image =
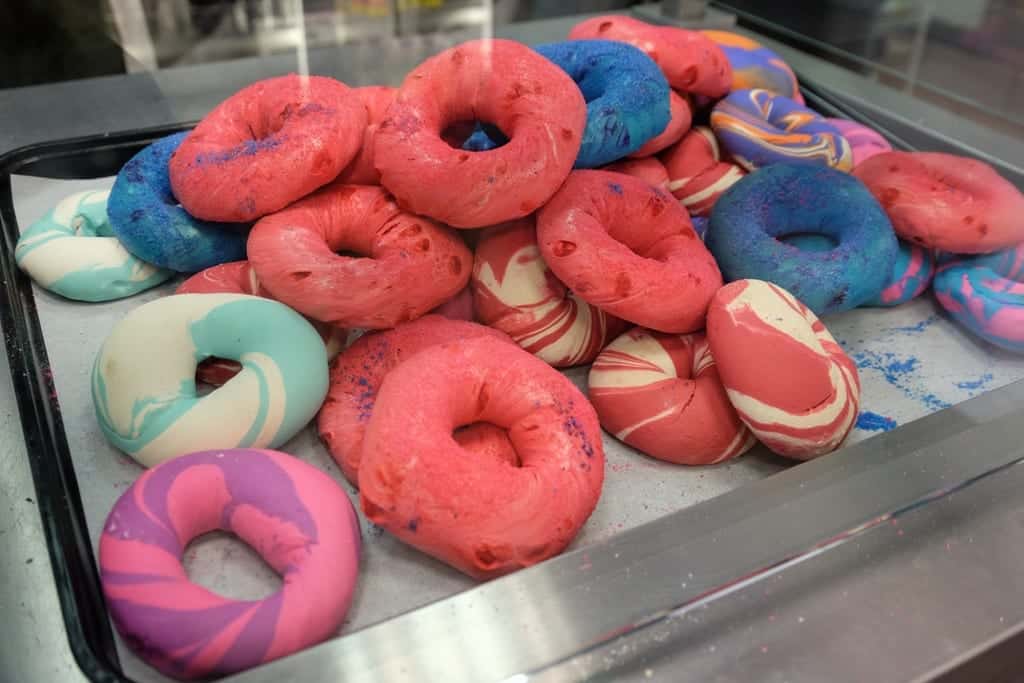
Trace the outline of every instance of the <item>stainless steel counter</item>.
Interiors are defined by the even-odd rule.
[[[813,553],[759,579],[738,584],[727,595],[651,615],[632,636],[593,630],[613,616],[631,613],[624,603],[639,587],[650,589],[649,599],[694,594],[695,587],[721,584],[721,569],[705,554],[689,558],[690,546],[664,550],[665,525],[656,522],[641,530],[628,547],[662,555],[653,566],[642,551],[623,569],[613,541],[587,560],[591,576],[530,570],[516,575],[503,592],[488,585],[405,617],[407,641],[374,628],[296,656],[328,668],[388,680],[402,680],[401,664],[420,656],[435,672],[479,661],[481,669],[463,668],[465,679],[474,673],[527,673],[535,665],[557,664],[537,680],[562,680],[588,675],[642,680],[913,680],[945,667],[961,654],[1024,624],[1024,578],[1020,578],[1024,501],[1014,501],[1024,473],[1017,465],[934,502],[889,519],[825,553]],[[732,554],[773,543],[798,543],[809,524],[821,524],[830,505],[837,516],[863,508],[874,494],[897,496],[924,485],[926,476],[959,483],[964,458],[988,457],[992,465],[1013,461],[1024,443],[1024,389],[1014,385],[858,446],[865,462],[854,457],[816,462],[698,507],[677,522],[693,525],[694,553],[715,547],[716,537],[700,537],[700,525],[714,522],[718,529],[722,518],[705,519],[711,513],[737,515]],[[217,101],[254,79],[295,69],[289,57],[253,60],[0,93],[0,153],[31,142],[198,119]],[[0,611],[6,617],[5,637],[0,639],[0,681],[77,681],[81,677],[66,643],[8,372],[0,380],[0,537],[9,541],[0,559]],[[796,52],[779,49],[797,69],[821,77],[838,90],[885,107],[891,116],[961,138],[982,151],[1013,150],[1013,144],[892,91]],[[405,39],[400,45],[322,50],[310,55],[311,71],[332,74],[353,83],[397,82],[413,63],[464,37]],[[440,610],[454,610],[479,616],[461,625],[495,624],[494,636],[503,638],[478,652],[461,649],[452,635],[429,630]],[[509,34],[534,43],[562,37],[575,19],[509,27]],[[291,659],[248,673],[244,680],[282,680]],[[394,667],[358,670],[359,657],[393,652]],[[777,536],[761,525],[759,537],[742,536],[744,519],[779,520]],[[591,608],[585,613],[565,605],[563,598],[590,590]],[[566,643],[589,647],[582,656],[551,662],[564,656]],[[823,486],[817,499],[789,496],[805,487]],[[958,434],[1004,415],[991,429],[976,429],[969,440]],[[908,459],[924,443],[933,460]],[[885,456],[898,457],[905,467],[885,467]],[[769,504],[787,498],[796,502],[783,510]]]

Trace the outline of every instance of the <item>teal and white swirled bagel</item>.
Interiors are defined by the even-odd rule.
[[[21,234],[15,252],[16,262],[38,285],[70,299],[92,302],[108,301],[127,297],[162,283],[173,275],[172,271],[159,268],[137,258],[127,251],[111,230],[107,215],[107,200],[110,190],[93,190],[75,193],[65,198],[50,211]]]
[[[99,352],[93,368],[92,393],[98,422],[109,441],[147,467],[189,452],[212,449],[279,447],[307,424],[320,407],[328,388],[327,358],[323,340],[309,322],[282,303],[253,296],[233,294],[185,294],[161,298],[133,310],[116,325]],[[209,395],[198,397],[195,380],[196,364],[211,356],[236,360],[243,366],[240,373]]]

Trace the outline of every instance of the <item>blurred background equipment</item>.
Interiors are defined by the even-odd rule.
[[[395,40],[436,36],[458,31],[490,36],[494,26],[582,13],[602,13],[638,9],[649,19],[663,21],[698,21],[733,13],[741,25],[1009,134],[1024,135],[1024,50],[1018,38],[1024,30],[1024,0],[794,0],[782,4],[773,0],[666,0],[656,3],[625,0],[21,0],[0,3],[0,88],[287,53],[299,55],[300,70],[308,50],[355,42],[388,55]]]

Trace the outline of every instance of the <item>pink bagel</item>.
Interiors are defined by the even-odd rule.
[[[722,277],[713,257],[696,234],[686,212],[672,196],[636,178],[619,174],[590,170],[573,172],[562,188],[539,213],[537,235],[543,259],[559,279],[583,299],[613,315],[658,331],[682,333],[701,329],[710,298],[722,284]]]
[[[260,284],[248,261],[237,261],[222,264],[208,268],[188,278],[175,290],[175,294],[198,293],[230,293],[247,294],[269,298],[273,298]],[[234,360],[211,358],[199,363],[196,375],[198,380],[213,386],[221,386],[237,374],[241,369],[241,364]],[[311,321],[315,329],[319,332],[325,343],[328,359],[333,359],[344,347],[348,338],[348,330],[324,324],[317,321]]]
[[[593,363],[588,380],[588,393],[604,428],[618,439],[653,457],[670,462],[688,465],[711,465],[733,458],[749,450],[756,442],[730,403],[704,335],[670,335],[634,328],[619,337],[606,347]]]
[[[669,178],[667,170],[657,157],[645,157],[640,159],[627,159],[612,163],[602,168],[602,170],[630,175],[641,179],[654,187],[664,190],[668,188]]]
[[[855,168],[853,174],[864,183],[886,211],[897,234],[905,240],[926,247],[957,253],[989,253],[1024,242],[1024,199],[1019,190],[987,164],[973,159],[940,153],[914,152],[886,152],[872,157]]]
[[[455,232],[428,219],[402,211],[381,187],[333,184],[314,195],[259,221],[251,230],[247,244],[248,257],[263,286],[280,301],[313,318],[339,327],[388,328],[419,317],[448,300],[468,283],[473,256]],[[338,255],[343,250],[357,253],[357,257]]]
[[[850,145],[852,151],[854,167],[872,157],[885,152],[892,151],[892,146],[883,136],[871,128],[850,120],[834,118],[825,118],[827,122],[837,129]]]
[[[454,320],[473,321],[475,317],[474,307],[474,300],[471,283],[466,286],[451,298],[432,310],[431,313],[439,315]]]
[[[557,279],[542,259],[537,243],[534,219],[530,217],[485,229],[476,250],[471,285],[474,290],[479,321],[507,333],[520,346],[555,367],[568,367],[591,362],[606,344],[625,328],[624,322],[587,303],[574,294]]]
[[[570,543],[595,508],[603,485],[604,459],[600,429],[593,407],[568,378],[518,347],[492,337],[476,337],[428,347],[394,368],[382,385],[366,433],[359,473],[360,503],[366,517],[410,545],[480,580],[495,577],[556,556]],[[454,440],[452,432],[460,426],[483,422],[505,429],[517,457],[515,463],[469,453]]]
[[[329,476],[294,457],[272,450],[231,449],[191,453],[165,462],[142,473],[113,506],[99,541],[99,564],[104,593],[114,623],[129,647],[160,671],[177,678],[201,678],[226,675],[283,657],[335,635],[349,607],[357,578],[360,543],[359,523],[347,496]],[[282,578],[282,588],[263,600],[230,600],[188,580],[181,558],[191,540],[216,529],[230,532],[252,547]]]
[[[736,164],[722,160],[719,144],[712,130],[705,126],[698,126],[689,131],[678,144],[665,151],[660,157],[669,176],[668,189],[693,216],[709,216],[714,205],[719,197],[747,173]]]
[[[476,40],[448,49],[418,65],[406,78],[376,135],[375,160],[382,182],[403,208],[461,228],[482,227],[528,215],[545,203],[561,185],[575,162],[586,120],[586,104],[578,87],[563,70],[523,44],[507,40]],[[469,152],[454,148],[442,139],[442,133],[455,123],[476,120],[494,123],[510,140],[501,147],[486,152]]]
[[[730,91],[732,84],[732,68],[722,48],[709,38],[699,32],[666,26],[656,26],[627,16],[615,15],[605,15],[585,20],[572,28],[568,35],[569,39],[603,39],[629,43],[645,52],[659,65],[673,89],[714,98],[721,98]]]
[[[393,329],[365,335],[338,356],[331,367],[329,391],[317,419],[317,428],[320,436],[345,476],[353,485],[357,485],[365,431],[372,413],[378,391],[388,373],[405,360],[428,347],[457,339],[486,336],[509,342],[508,337],[499,331],[477,324],[429,315],[412,322],[400,325]],[[494,434],[477,434],[475,425],[460,433],[460,441],[477,443],[479,449],[502,450],[501,444],[493,445]]]
[[[173,194],[190,214],[208,221],[249,222],[280,209],[333,180],[354,157],[359,149],[366,124],[366,111],[351,88],[334,79],[318,76],[301,77],[294,74],[256,82],[228,98],[207,115],[183,141],[168,162]]]
[[[342,170],[337,180],[346,184],[357,184],[380,185],[380,175],[374,164],[374,140],[380,122],[384,120],[388,108],[393,101],[397,89],[389,86],[367,86],[354,89],[367,112],[367,125],[363,132],[362,145],[353,161]]]
[[[691,127],[693,112],[689,100],[670,89],[669,96],[671,117],[669,123],[661,133],[649,140],[638,150],[629,156],[633,158],[642,158],[651,156],[678,142]]]
[[[856,367],[817,317],[804,305],[783,288],[760,280],[738,280],[719,289],[708,311],[707,338],[729,398],[741,418],[759,440],[776,453],[798,460],[811,459],[836,449],[852,428],[858,416],[860,385]]]

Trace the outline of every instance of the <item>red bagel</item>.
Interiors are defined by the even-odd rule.
[[[718,372],[704,334],[670,335],[634,328],[619,337],[603,350],[592,365],[588,381],[588,393],[604,428],[620,440],[655,458],[686,465],[706,465],[718,463],[744,453],[757,442],[737,415],[718,376]]]
[[[333,180],[354,157],[359,149],[366,124],[366,111],[351,88],[331,78],[316,76],[301,77],[294,74],[256,82],[228,98],[207,115],[184,140],[171,157],[169,171],[173,194],[192,216],[215,221],[248,222],[280,209]]]
[[[832,451],[840,445],[856,422],[860,403],[860,383],[856,364],[842,349],[815,314],[786,290],[769,282],[748,279],[731,282],[716,293],[708,312],[707,337],[729,399],[746,425],[768,448],[781,455],[799,460],[807,460]]]
[[[504,332],[527,351],[556,367],[568,367],[591,362],[608,342],[626,328],[625,323],[582,300],[566,288],[551,272],[540,256],[533,217],[528,217],[484,230],[476,249],[471,284],[480,321]]]
[[[473,321],[475,316],[474,311],[474,298],[471,284],[469,284],[452,297],[430,312],[453,320]]]
[[[635,159],[649,157],[678,142],[691,127],[693,113],[689,100],[670,89],[670,105],[671,117],[667,126],[660,134],[649,140],[639,150],[628,156]]]
[[[730,91],[732,83],[732,68],[722,48],[702,33],[668,26],[656,26],[627,16],[615,15],[605,15],[586,20],[576,25],[569,33],[569,39],[604,39],[629,43],[642,50],[657,63],[674,89],[714,98],[721,98]]]
[[[525,216],[544,204],[565,180],[577,156],[586,119],[586,104],[577,86],[559,67],[524,45],[509,40],[478,40],[461,44],[423,62],[407,76],[376,135],[375,161],[383,183],[403,207],[457,227],[482,227]],[[504,146],[485,152],[470,152],[453,148],[442,139],[442,133],[455,123],[475,120],[493,123],[510,139]]]
[[[604,460],[600,428],[592,406],[570,380],[537,358],[512,345],[493,338],[475,338],[429,347],[392,370],[381,387],[367,431],[359,473],[361,505],[367,517],[405,542],[478,579],[490,578],[542,561],[561,552],[575,536],[597,504],[603,482]],[[497,459],[478,457],[459,446],[451,436],[459,426],[482,422],[506,429],[519,465]]]
[[[316,319],[341,327],[388,328],[421,316],[453,296],[468,283],[473,257],[456,233],[425,218],[401,211],[386,191],[379,187],[333,184],[314,195],[255,223],[247,242],[248,257],[263,286],[279,300]],[[339,256],[341,250],[352,251],[365,257]]]
[[[715,291],[722,285],[722,277],[715,261],[693,229],[688,214],[671,195],[633,177],[601,171],[574,171],[555,197],[538,213],[538,240],[543,258],[558,278],[580,297],[618,317],[658,331],[681,333],[694,331],[703,327],[707,306]]]
[[[698,126],[689,131],[678,144],[665,151],[661,156],[669,178],[668,189],[693,216],[709,216],[716,201],[725,191],[745,175],[745,171],[734,163],[722,161],[719,146],[712,130],[704,126]]]
[[[669,182],[668,172],[664,165],[655,157],[645,157],[640,159],[626,159],[605,166],[602,170],[630,175],[641,179],[653,186],[662,190],[667,189]]]
[[[387,109],[393,101],[397,89],[389,86],[367,86],[354,89],[367,112],[367,125],[363,133],[362,144],[357,155],[349,165],[344,168],[338,177],[338,181],[347,184],[357,184],[380,185],[380,175],[374,164],[374,138],[380,122],[384,120]]]
[[[366,427],[373,410],[376,396],[385,377],[393,368],[416,353],[430,346],[463,338],[486,336],[509,342],[508,336],[496,330],[469,322],[455,321],[435,315],[429,315],[415,321],[403,324],[393,329],[364,335],[338,356],[331,367],[329,391],[317,419],[318,433],[345,476],[354,485],[358,485],[358,473]],[[478,434],[477,425],[460,432],[460,441],[471,450],[495,453],[508,449],[501,444],[504,433],[496,434],[490,429]]]
[[[273,298],[260,284],[248,261],[238,261],[220,264],[201,271],[188,278],[175,290],[175,294],[198,293],[234,293]],[[233,360],[217,358],[209,358],[199,364],[196,374],[197,380],[213,386],[221,386],[236,375],[241,369],[241,364]],[[324,340],[329,360],[334,358],[345,346],[348,336],[348,330],[332,326],[316,321],[310,321]]]
[[[973,159],[940,153],[914,152],[886,152],[872,157],[856,166],[852,173],[864,182],[886,211],[897,234],[906,240],[926,247],[960,253],[990,253],[1024,241],[1024,196],[989,165]]]

